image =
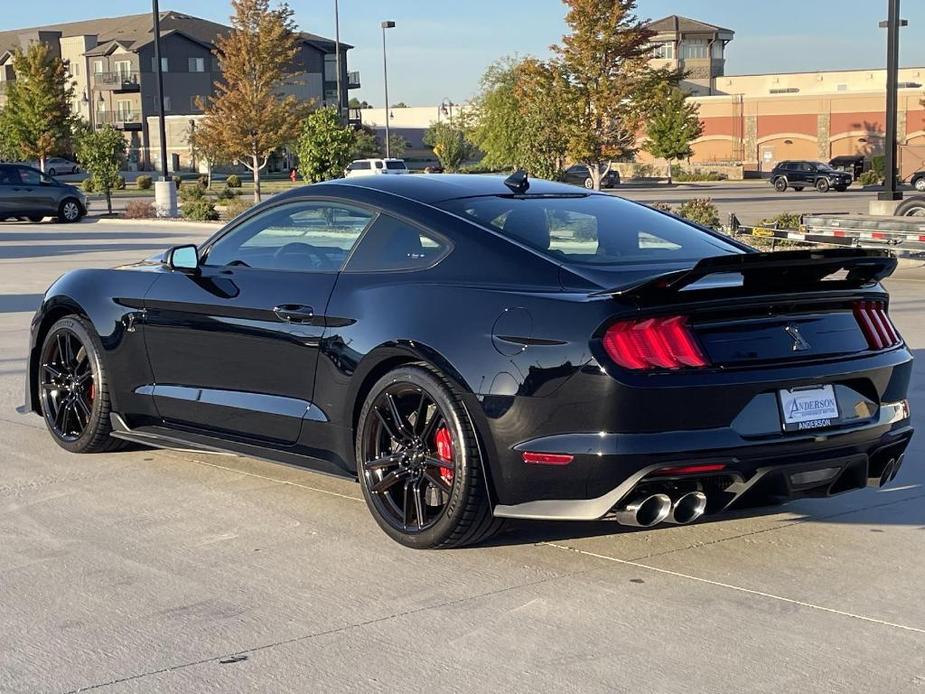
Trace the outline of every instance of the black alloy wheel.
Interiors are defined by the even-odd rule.
[[[107,383],[99,354],[99,341],[92,329],[83,319],[73,316],[61,319],[51,327],[44,340],[40,355],[37,378],[41,411],[47,427],[57,443],[71,452],[86,453],[118,449],[122,443],[110,437],[111,427],[109,420],[110,408]]]
[[[819,178],[816,182],[815,186],[818,192],[822,193],[826,193],[830,190],[830,185],[829,181],[825,178]]]
[[[787,190],[788,184],[787,180],[783,177],[779,177],[774,183],[775,189],[779,192],[784,192]]]
[[[358,474],[367,504],[380,527],[395,540],[409,547],[428,548],[458,546],[479,541],[493,533],[501,523],[492,517],[475,436],[461,403],[449,384],[441,375],[424,365],[410,365],[391,372],[372,387],[361,412],[357,429]]]

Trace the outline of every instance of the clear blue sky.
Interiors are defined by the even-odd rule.
[[[350,68],[360,70],[363,88],[351,93],[376,105],[382,103],[381,36],[378,26],[381,19],[394,19],[399,26],[389,31],[390,98],[413,105],[437,104],[444,96],[460,102],[475,93],[482,70],[492,61],[507,54],[547,56],[549,45],[559,40],[564,31],[564,7],[559,0],[451,0],[341,0],[341,39],[358,47],[350,53]],[[737,34],[728,51],[727,74],[826,69],[868,68],[883,65],[885,58],[885,32],[876,26],[886,13],[887,0],[836,0],[828,3],[805,0],[639,0],[639,15],[654,19],[675,13],[733,29]],[[149,0],[30,0],[26,2],[3,1],[0,29],[11,29],[53,22],[149,11]],[[903,14],[911,23],[904,33],[903,65],[925,67],[925,1],[904,0]],[[301,28],[333,37],[333,0],[289,0]],[[160,0],[162,10],[172,9],[227,23],[230,4],[225,0]]]

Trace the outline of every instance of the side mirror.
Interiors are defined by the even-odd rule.
[[[173,270],[188,273],[193,273],[198,272],[200,266],[199,261],[198,250],[195,245],[184,245],[169,249],[166,256],[166,264]]]

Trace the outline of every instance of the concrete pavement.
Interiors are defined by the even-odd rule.
[[[74,457],[54,445],[36,416],[19,416],[28,321],[46,286],[69,268],[113,265],[147,256],[169,245],[205,238],[208,232],[179,225],[124,228],[97,225],[1,224],[0,237],[0,692],[172,692],[443,691],[760,692],[912,692],[925,690],[925,497],[922,434],[914,440],[900,478],[891,487],[740,514],[698,525],[632,533],[611,524],[516,524],[488,546],[455,551],[413,552],[390,542],[369,517],[356,484],[246,458],[142,449],[114,454]],[[925,349],[925,282],[892,281],[894,319],[914,350]],[[911,394],[913,415],[922,426],[925,400],[922,359],[917,361]]]

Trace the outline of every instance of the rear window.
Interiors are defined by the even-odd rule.
[[[668,262],[696,261],[706,257],[744,252],[735,245],[676,219],[643,206],[609,196],[594,195],[586,196],[515,198],[510,196],[491,196],[450,200],[437,204],[442,208],[527,245],[554,258],[571,264],[612,266],[663,261]]]
[[[390,170],[405,170],[407,169],[406,165],[404,161],[386,161],[386,168]]]

